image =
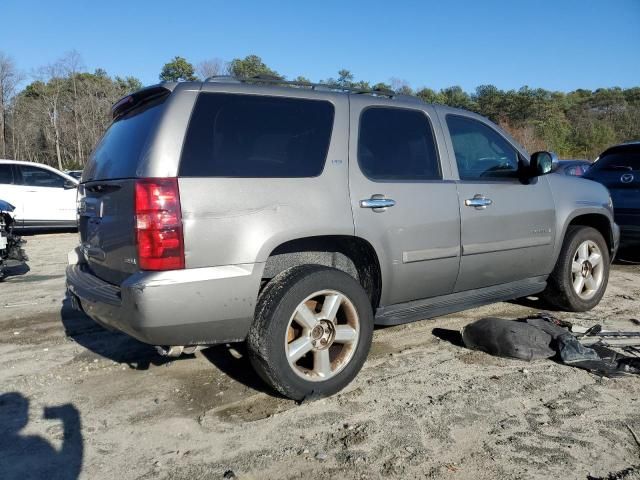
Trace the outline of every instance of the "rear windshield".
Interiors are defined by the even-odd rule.
[[[93,152],[89,161],[83,172],[82,181],[135,177],[139,161],[148,148],[151,133],[157,123],[163,108],[167,95],[153,99],[145,103],[122,116],[112,123]]]
[[[630,151],[628,152],[621,152],[608,154],[598,159],[591,168],[593,170],[618,170],[622,171],[627,170],[640,171],[640,151]]]
[[[251,95],[200,93],[194,109],[183,148],[179,175],[187,177],[213,176],[218,177],[317,177],[323,170],[330,142],[334,113],[333,105],[327,101]]]

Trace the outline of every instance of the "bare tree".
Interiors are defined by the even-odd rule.
[[[212,59],[205,60],[199,63],[196,69],[197,74],[200,78],[205,79],[212,76],[225,75],[229,75],[229,67],[228,63],[218,58],[210,58]]]
[[[77,159],[78,163],[83,164],[85,163],[79,130],[78,107],[78,98],[77,77],[79,73],[84,67],[80,54],[76,50],[72,50],[63,57],[60,62],[65,74],[71,79],[73,92],[72,105],[75,140],[77,152]]]
[[[7,151],[8,129],[8,124],[7,120],[10,106],[10,102],[15,93],[15,89],[22,79],[22,75],[18,71],[12,58],[0,51],[0,150],[2,157],[6,157]]]
[[[38,84],[38,95],[42,98],[53,136],[58,167],[62,171],[63,165],[61,147],[60,116],[60,106],[64,85],[63,75],[64,71],[62,64],[59,61],[40,68],[38,74],[41,80]]]
[[[413,94],[413,91],[406,80],[395,77],[391,77],[389,81],[391,86],[394,91],[400,94],[411,95]]]

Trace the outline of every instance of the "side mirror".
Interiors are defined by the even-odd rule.
[[[70,189],[77,188],[78,184],[69,180],[66,180],[63,185],[63,188],[66,190]]]
[[[539,151],[532,154],[530,160],[530,171],[532,176],[539,176],[544,175],[553,171],[557,167],[558,163],[558,159],[556,154],[552,152],[543,151]]]

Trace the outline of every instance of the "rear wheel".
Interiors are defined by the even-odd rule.
[[[608,281],[610,262],[607,245],[600,232],[591,227],[581,226],[573,226],[568,229],[561,252],[554,270],[549,278],[548,286],[543,295],[544,298],[557,307],[564,310],[576,312],[590,310],[598,304],[605,292]]]
[[[266,286],[259,299],[255,318],[247,340],[252,364],[261,377],[283,395],[298,400],[306,398],[328,396],[344,388],[355,376],[361,368],[370,349],[373,327],[373,314],[371,305],[365,291],[355,279],[345,273],[335,269],[313,265],[306,265],[292,268],[278,275]]]

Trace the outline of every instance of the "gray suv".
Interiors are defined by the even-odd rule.
[[[362,367],[371,344],[374,324],[397,325],[494,302],[540,294],[562,310],[581,311],[593,308],[602,299],[619,236],[608,191],[602,185],[578,178],[551,174],[553,155],[542,151],[529,156],[510,136],[486,119],[470,112],[426,103],[386,91],[366,91],[261,78],[251,79],[214,78],[204,82],[169,83],[146,88],[122,99],[113,108],[113,121],[84,170],[78,196],[79,246],[68,256],[67,283],[72,303],[100,324],[121,331],[173,354],[220,343],[246,341],[252,364],[264,380],[283,395],[296,399],[330,395],[345,387]]]

